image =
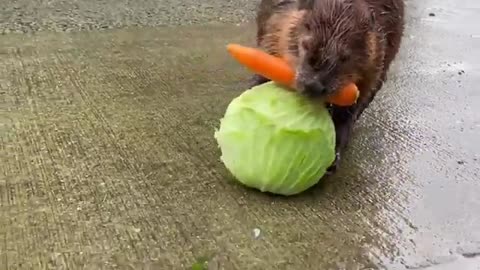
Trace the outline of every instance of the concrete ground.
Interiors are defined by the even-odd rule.
[[[253,29],[243,22],[251,17],[256,1],[182,1],[181,7],[177,1],[42,1],[19,0],[0,4],[0,44],[0,269],[193,269],[206,259],[209,269],[446,269],[462,270],[480,269],[480,93],[480,30],[478,26],[480,5],[475,1],[434,0],[408,1],[408,27],[400,55],[383,90],[356,127],[352,143],[344,157],[342,170],[319,186],[297,197],[284,198],[265,195],[229,181],[229,174],[220,162],[213,132],[228,103],[246,87],[244,80],[249,74],[227,55],[224,45],[229,42],[249,44],[253,41]]]

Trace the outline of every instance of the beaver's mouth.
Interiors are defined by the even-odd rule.
[[[333,94],[340,89],[340,85],[337,82],[337,80],[330,80],[323,84],[320,79],[317,78],[317,76],[303,73],[300,69],[295,74],[295,78],[293,87],[301,93],[313,98],[321,98],[326,97]]]

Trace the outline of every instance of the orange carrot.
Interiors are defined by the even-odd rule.
[[[248,68],[252,71],[273,81],[290,86],[294,79],[294,72],[284,60],[276,57],[254,48],[250,48],[235,44],[228,44],[227,49],[232,56],[240,63]]]
[[[352,105],[356,102],[358,98],[360,93],[355,83],[350,83],[347,85],[339,91],[328,98],[328,102],[329,102],[338,106],[348,106]]]
[[[294,71],[284,59],[270,55],[258,49],[243,46],[236,44],[229,44],[227,47],[228,52],[240,63],[252,71],[271,80],[285,85],[291,87],[293,86],[295,77]],[[359,96],[359,92],[357,87],[354,83],[350,83],[336,94],[328,98],[327,102],[340,106],[348,106],[354,104]]]

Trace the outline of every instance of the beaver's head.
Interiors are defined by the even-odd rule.
[[[331,94],[358,77],[360,70],[369,64],[371,49],[371,33],[374,32],[375,22],[373,11],[361,0],[314,0],[312,5],[305,8],[303,19],[300,23],[298,31],[298,55],[296,79],[296,87],[305,94],[316,96],[323,96]]]

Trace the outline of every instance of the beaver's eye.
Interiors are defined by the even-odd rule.
[[[349,56],[347,55],[341,55],[339,58],[339,62],[344,63],[348,61],[349,60]]]
[[[309,37],[304,37],[301,41],[301,45],[304,49],[308,51],[310,48],[311,50],[311,38]]]
[[[304,26],[307,31],[310,31],[311,30],[311,26],[310,23],[305,23]]]
[[[309,46],[309,42],[306,40],[302,40],[301,44],[302,48],[305,48],[303,49],[308,50]]]
[[[346,51],[342,53],[341,53],[338,58],[339,62],[344,63],[350,60],[351,55],[350,51]]]

